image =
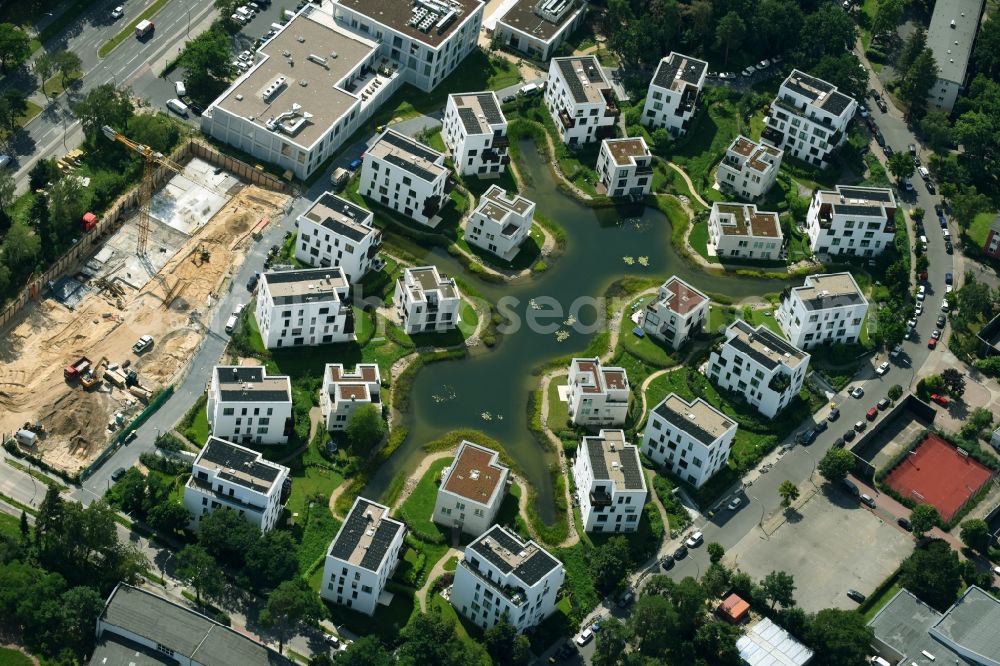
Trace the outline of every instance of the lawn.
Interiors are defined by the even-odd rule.
[[[719,260],[717,256],[708,254],[707,246],[709,234],[708,233],[708,226],[707,222],[694,222],[689,237],[689,241],[693,249],[709,262],[719,264]]]
[[[4,647],[0,647],[0,666],[32,666],[32,660],[23,653],[15,649]]]
[[[20,538],[20,522],[18,518],[5,513],[0,513],[0,534],[13,538]]]
[[[52,75],[43,85],[43,89],[50,99],[62,94],[67,87],[83,75],[77,70],[65,78],[60,74]]]
[[[345,626],[350,632],[360,635],[375,635],[388,644],[392,645],[399,640],[399,634],[419,608],[411,590],[391,583],[387,588],[394,596],[389,606],[378,605],[373,616],[366,615],[336,604],[325,602],[331,620],[335,626]]]
[[[787,338],[773,315],[773,309],[762,309],[750,308],[744,310],[744,317],[752,326],[756,327],[762,324],[783,339]],[[746,317],[747,313],[751,316]]]
[[[307,453],[302,459],[294,461],[291,466],[292,492],[285,507],[293,514],[297,514],[301,517],[305,516],[311,497],[315,501],[328,500],[333,491],[343,482],[344,477],[334,469],[320,464],[303,462],[309,458]]]
[[[985,244],[989,231],[991,225],[997,214],[990,212],[984,212],[976,215],[967,232],[968,236],[973,240],[978,247],[982,248]]]
[[[559,387],[567,385],[567,376],[561,376],[550,381],[548,391],[548,406],[547,423],[549,428],[556,430],[566,428],[569,417],[568,412],[568,403],[560,400],[558,393]]]
[[[719,332],[728,326],[737,319],[737,312],[735,308],[731,306],[723,305],[714,302],[710,304],[708,332]]]
[[[300,515],[301,524],[304,525],[298,552],[299,566],[299,573],[304,575],[308,573],[311,567],[319,562],[324,556],[328,547],[340,528],[341,524],[331,513],[327,502],[319,502],[310,505],[304,518]],[[318,568],[322,571],[322,564]]]
[[[433,462],[420,480],[411,494],[398,509],[399,516],[416,535],[431,535],[443,537],[448,537],[448,531],[442,528],[432,520],[442,470],[453,462],[453,457],[447,457]]]
[[[209,426],[207,414],[205,407],[205,401],[199,400],[198,404],[202,407],[194,413],[194,418],[190,425],[185,429],[183,433],[187,439],[196,445],[201,445],[206,442],[209,436]]]
[[[693,127],[684,138],[678,141],[671,160],[683,166],[699,190],[707,191],[711,189],[710,177],[713,169],[722,158],[726,149],[732,141],[744,128],[738,111],[734,103],[724,98],[712,100],[706,97],[707,110],[699,111],[694,120]]]

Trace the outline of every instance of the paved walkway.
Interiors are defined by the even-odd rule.
[[[689,189],[692,195],[700,204],[706,208],[711,208],[711,204],[703,199],[687,173],[682,167],[672,162],[667,161],[667,164],[682,177]]]
[[[455,548],[449,548],[434,566],[428,574],[424,585],[415,593],[422,612],[426,612],[427,608],[427,598],[431,585],[440,577],[445,573],[444,567],[451,557],[456,557],[460,559],[463,557],[463,550]]]

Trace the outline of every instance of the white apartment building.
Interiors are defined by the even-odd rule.
[[[762,134],[762,141],[779,148],[796,158],[820,167],[825,167],[831,154],[846,141],[848,124],[857,111],[857,101],[838,91],[834,85],[795,69],[782,83],[765,119],[766,125]]]
[[[775,319],[792,344],[802,349],[808,349],[818,344],[831,343],[853,344],[858,342],[867,317],[868,303],[851,274],[845,272],[841,273],[806,276],[803,286],[788,289],[782,293],[780,305],[775,314]]]
[[[184,488],[184,504],[191,517],[190,529],[197,530],[202,517],[218,509],[228,507],[237,512],[239,516],[266,532],[274,528],[280,518],[291,489],[290,469],[264,459],[260,453],[217,437],[211,436],[194,461],[191,474]]]
[[[584,22],[588,3],[584,0],[514,0],[513,5],[506,1],[492,17],[483,22],[487,30],[492,32],[494,40],[499,45],[525,54],[530,58],[543,62],[550,59],[558,47]],[[503,6],[510,6],[499,18],[494,18],[503,11]]]
[[[268,376],[264,366],[214,366],[207,394],[206,411],[211,434],[222,439],[249,445],[275,445],[286,444],[293,428],[291,383],[289,376]]]
[[[386,100],[407,83],[427,93],[437,86],[477,45],[485,4],[478,0],[343,0],[307,5],[273,37],[257,50],[252,66],[207,108],[202,118],[202,131],[259,159],[291,171],[297,178],[305,179],[343,147],[345,141],[357,130],[367,124]]]
[[[554,612],[558,591],[565,578],[565,569],[559,561],[533,541],[525,541],[502,526],[495,525],[467,546],[456,570],[451,595],[451,602],[455,609],[476,625],[485,629],[494,626],[506,613],[509,623],[520,632],[538,624]]]
[[[952,0],[940,4],[935,3],[926,38],[926,45],[932,52],[938,68],[937,80],[928,93],[928,109],[951,113],[959,94],[965,87],[968,79],[970,59],[981,23],[985,0]]]
[[[507,122],[494,91],[448,95],[441,134],[445,144],[452,155],[456,170],[463,175],[489,176],[502,174],[510,160],[508,154]]]
[[[484,533],[493,523],[506,495],[509,468],[501,464],[497,452],[464,439],[458,447],[454,461],[443,470],[433,515],[433,521],[445,527],[457,529],[466,534],[478,536]]]
[[[892,189],[837,185],[834,191],[817,190],[814,194],[807,213],[806,229],[814,253],[830,255],[875,256],[894,244],[895,232],[896,201]]]
[[[544,100],[562,141],[568,145],[582,144],[600,140],[614,134],[614,127],[620,112],[615,95],[596,57],[589,55],[555,58],[551,60],[544,95]]]
[[[597,172],[601,183],[607,191],[608,196],[617,197],[643,197],[651,191],[653,177],[652,157],[642,137],[627,137],[629,138],[603,139],[597,163]]]
[[[354,314],[347,297],[350,286],[342,267],[267,272],[261,275],[258,290],[256,312],[258,327],[265,346],[269,349],[294,346],[311,346],[349,341],[354,339]]]
[[[762,324],[755,328],[744,321],[736,320],[726,330],[724,340],[713,349],[707,367],[707,373],[710,379],[717,387],[740,394],[765,417],[772,418],[789,404],[801,391],[811,356],[789,343]]]
[[[780,260],[783,243],[783,236],[778,215],[774,212],[758,211],[755,204],[748,204],[729,202],[723,203],[713,202],[708,224],[709,243],[707,252],[722,259],[735,258],[761,260]]]
[[[349,283],[357,283],[367,274],[381,247],[382,233],[373,226],[373,213],[331,192],[325,192],[296,220],[298,232],[295,247],[295,258],[301,262],[318,268],[339,267],[344,271],[344,275]]]
[[[322,389],[320,395],[320,405],[327,431],[333,432],[346,429],[352,413],[364,405],[373,405],[381,409],[381,384],[379,366],[374,363],[358,363],[353,372],[347,372],[343,364],[337,363],[329,363],[325,365]]]
[[[640,123],[652,130],[668,129],[673,136],[680,136],[686,133],[691,119],[694,115],[697,101],[706,79],[708,62],[674,52],[661,59],[650,83]]]
[[[623,430],[601,430],[599,435],[584,437],[576,453],[573,472],[583,524],[586,532],[633,532],[637,530],[647,494],[647,487],[637,447],[626,442]]]
[[[427,226],[435,226],[439,220],[436,216],[445,203],[445,188],[449,172],[444,165],[444,155],[409,137],[387,128],[365,153],[361,173],[359,192],[364,196],[402,214],[406,217]]]
[[[373,615],[387,582],[394,572],[399,561],[406,531],[403,523],[389,517],[389,508],[358,496],[349,514],[331,543],[326,556],[320,593],[321,597],[328,601],[368,615]]]
[[[484,193],[466,224],[464,238],[468,243],[482,248],[507,261],[513,260],[530,234],[535,208],[535,203],[516,193],[509,194],[501,187],[493,185]]]
[[[577,425],[594,427],[603,426],[620,426],[624,424],[627,415],[630,392],[626,371],[619,367],[603,368],[600,359],[596,358],[573,358],[570,364],[568,382],[568,408],[570,420]]]
[[[655,299],[648,304],[642,313],[642,326],[646,333],[668,345],[672,349],[676,350],[691,337],[702,332],[709,317],[710,299],[703,293],[676,276],[673,276],[659,287]]]
[[[779,171],[784,151],[764,143],[758,143],[740,134],[729,146],[715,176],[715,180],[721,191],[734,194],[747,201],[754,201],[768,192],[774,184]]]
[[[697,488],[702,486],[709,478],[726,465],[737,428],[737,424],[699,397],[689,403],[672,392],[651,411],[645,428],[641,452],[656,464],[669,467],[674,474]]]
[[[454,279],[440,274],[435,266],[404,268],[403,274],[397,279],[394,295],[394,304],[403,328],[407,334],[430,332],[442,332],[453,329],[459,323],[461,300],[461,295]]]

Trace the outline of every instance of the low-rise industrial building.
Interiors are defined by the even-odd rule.
[[[738,425],[700,397],[690,402],[672,393],[650,411],[640,451],[656,464],[665,466],[683,480],[698,488],[726,465]]]
[[[758,211],[755,204],[729,203],[714,202],[708,222],[709,245],[707,253],[726,259],[780,260],[783,243],[783,235],[778,215],[774,212]]]
[[[715,180],[722,192],[735,194],[743,200],[754,201],[767,193],[775,183],[780,167],[784,151],[762,142],[758,143],[740,134],[729,146],[715,176]]]
[[[647,487],[637,447],[626,442],[624,430],[601,430],[597,436],[586,436],[582,440],[572,467],[583,525],[586,532],[633,532],[637,530],[647,495]]]
[[[816,345],[840,343],[853,344],[858,342],[867,319],[868,303],[850,272],[806,276],[803,286],[786,289],[781,295],[779,308],[774,313],[775,319],[791,343],[801,349],[809,349]]]
[[[660,61],[649,86],[640,122],[651,130],[666,129],[674,136],[680,136],[686,133],[695,112],[697,101],[706,79],[708,68],[708,62],[675,52],[671,53]]]
[[[353,284],[361,281],[372,267],[382,243],[382,232],[374,227],[372,212],[330,192],[325,192],[296,220],[298,234],[295,244],[295,258],[304,264],[319,268],[338,267],[342,269],[346,280]]]
[[[604,368],[599,358],[573,358],[570,365],[568,380],[568,408],[570,420],[576,425],[592,427],[615,426],[623,425],[627,416],[630,390],[626,372],[622,367],[612,367]]]
[[[351,416],[356,410],[365,405],[375,405],[381,412],[381,384],[379,366],[374,363],[358,363],[353,372],[347,372],[343,364],[332,363],[325,366],[322,389],[320,395],[320,408],[328,431],[332,432],[346,429]]]
[[[837,185],[834,191],[817,190],[814,194],[807,213],[806,229],[813,252],[817,254],[859,256],[871,257],[880,254],[887,248],[893,246],[896,231],[895,220],[897,205],[892,189]]]
[[[672,277],[659,287],[656,297],[645,307],[642,317],[642,327],[645,332],[668,345],[672,349],[677,350],[690,338],[702,332],[709,317],[710,301],[705,294],[676,276]]]
[[[813,651],[794,638],[784,629],[773,622],[770,618],[764,617],[747,630],[737,641],[737,649],[743,662],[749,666],[808,666],[814,655]]]
[[[461,301],[461,295],[454,279],[440,274],[435,266],[404,268],[402,275],[397,280],[394,295],[394,306],[406,334],[442,332],[455,328],[459,322]]]
[[[259,445],[275,445],[286,444],[293,428],[291,383],[289,376],[269,376],[264,366],[214,366],[207,394],[206,411],[210,432],[213,436],[239,443]]]
[[[435,227],[438,220],[437,214],[444,205],[445,193],[449,172],[444,163],[444,155],[418,141],[389,128],[365,151],[361,173],[359,192],[369,199],[400,213],[407,218],[424,225]]]
[[[443,470],[433,514],[433,521],[445,527],[457,529],[466,534],[478,536],[485,532],[493,523],[506,496],[509,468],[499,462],[499,453],[464,439],[460,444],[452,464]]]
[[[982,23],[982,15],[986,4],[984,0],[952,0],[939,4],[935,3],[926,36],[926,47],[932,52],[937,69],[937,79],[928,92],[927,109],[951,114],[959,95],[965,89],[969,76],[969,64],[978,32]]]
[[[651,191],[653,176],[652,157],[642,137],[630,137],[617,139],[603,139],[597,163],[597,171],[600,182],[610,197],[643,197]]]
[[[523,53],[532,59],[543,62],[552,57],[556,50],[584,22],[588,3],[584,0],[506,0],[494,15],[500,17],[484,21],[485,28],[493,32],[494,41],[504,47]]]
[[[510,160],[508,153],[507,122],[494,91],[454,94],[448,96],[442,128],[442,138],[451,154],[457,171],[462,175],[497,176],[504,172]]]
[[[614,92],[595,55],[560,57],[551,59],[544,95],[544,100],[561,139],[566,146],[594,142],[613,135],[614,127],[620,112]]]
[[[464,237],[468,243],[484,249],[507,261],[513,260],[530,234],[535,208],[535,203],[516,193],[509,193],[498,185],[492,185],[480,198],[476,208],[467,222]]]
[[[261,275],[258,290],[256,312],[257,323],[264,345],[269,349],[337,343],[354,339],[354,314],[348,299],[350,284],[341,266],[326,268],[268,272]]]

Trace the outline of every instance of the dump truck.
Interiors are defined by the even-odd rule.
[[[91,369],[91,362],[89,358],[82,356],[78,360],[64,368],[64,377],[68,380],[77,380]]]

